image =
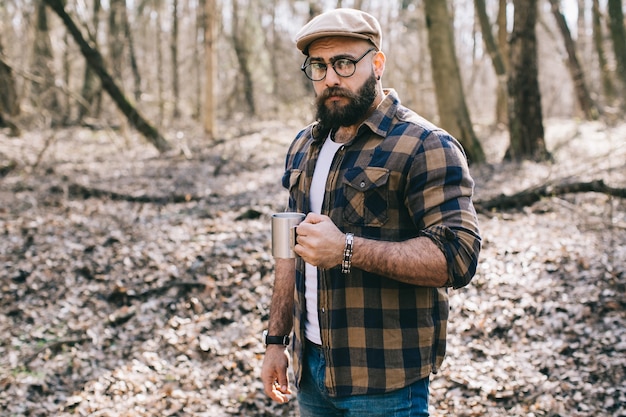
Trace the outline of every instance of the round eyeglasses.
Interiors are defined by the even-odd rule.
[[[356,59],[353,59],[345,57],[335,59],[331,59],[331,63],[329,64],[322,62],[308,62],[309,58],[306,59],[301,68],[301,69],[310,80],[315,81],[320,81],[326,78],[328,65],[331,65],[337,75],[345,78],[350,77],[356,72],[356,64],[362,60],[369,53],[376,50],[376,48],[370,48],[360,57]]]

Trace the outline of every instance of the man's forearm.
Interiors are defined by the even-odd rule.
[[[443,287],[448,280],[448,270],[445,256],[437,246],[428,237],[420,237],[401,242],[393,242],[379,241],[355,237],[352,261],[352,267],[385,276],[395,280],[414,285],[429,287]]]
[[[270,314],[268,331],[270,335],[285,335],[291,332],[293,320],[293,309],[295,281],[295,259],[275,259],[275,277],[274,286],[270,310]]]

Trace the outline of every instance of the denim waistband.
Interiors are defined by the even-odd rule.
[[[311,341],[305,338],[305,346],[314,349],[318,350],[322,350],[322,346]]]

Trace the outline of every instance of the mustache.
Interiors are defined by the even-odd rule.
[[[329,87],[318,95],[317,100],[319,102],[323,101],[331,97],[343,97],[352,99],[356,98],[356,94],[355,94],[348,90],[344,89],[340,87]]]

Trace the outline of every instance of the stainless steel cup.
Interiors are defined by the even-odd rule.
[[[280,212],[272,215],[272,221],[271,225],[272,233],[272,255],[276,258],[295,258],[296,254],[293,250],[296,240],[296,227],[305,219],[305,214],[293,212]]]

